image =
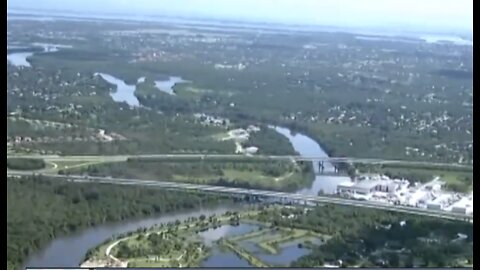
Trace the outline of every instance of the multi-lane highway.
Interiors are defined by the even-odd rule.
[[[473,169],[473,165],[450,163],[438,163],[419,161],[391,160],[367,158],[341,157],[309,157],[293,155],[254,155],[224,154],[211,154],[207,155],[203,154],[151,154],[149,155],[117,155],[103,156],[69,156],[47,155],[17,155],[7,156],[7,158],[41,158],[48,162],[63,161],[87,161],[114,162],[125,161],[129,159],[151,159],[168,160],[197,159],[202,160],[215,159],[219,160],[224,159],[234,160],[235,159],[243,160],[247,159],[256,160],[285,160],[304,161],[327,162],[335,163],[337,162],[375,164],[391,164],[417,166],[439,167],[443,168],[450,167],[454,167],[468,169]]]
[[[70,176],[50,174],[45,176],[56,179],[78,182],[91,182],[108,184],[127,185],[133,185],[146,186],[166,189],[198,191],[204,192],[221,193],[236,195],[244,195],[257,196],[261,198],[270,198],[297,203],[325,203],[359,207],[378,209],[419,215],[446,219],[459,220],[467,220],[473,223],[473,215],[468,215],[449,212],[438,210],[433,210],[388,204],[379,202],[361,201],[329,196],[317,196],[271,191],[239,188],[216,186],[193,184],[175,182],[150,180],[128,179],[105,177],[77,176]],[[24,172],[7,172],[7,175],[26,175],[32,173]]]

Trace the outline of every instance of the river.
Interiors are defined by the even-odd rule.
[[[150,227],[155,224],[171,221],[184,219],[190,216],[199,216],[201,213],[207,216],[214,213],[219,214],[239,206],[223,207],[200,209],[165,215],[161,217],[148,218],[142,219],[95,226],[67,236],[56,238],[47,246],[40,251],[30,256],[26,262],[26,266],[35,267],[51,266],[52,267],[74,267],[79,265],[83,260],[86,253],[89,249],[98,245],[105,240],[118,234],[136,230],[141,227]],[[305,157],[329,157],[318,143],[304,134],[298,133],[294,134],[287,128],[270,126],[280,134],[288,138],[293,147],[296,152]],[[117,102],[126,102],[132,106],[139,106],[138,100],[134,95],[135,85],[128,85],[122,80],[108,74],[100,73],[95,73],[110,83],[116,85],[116,91],[110,95]],[[321,189],[325,193],[335,193],[337,184],[350,180],[348,177],[332,176],[325,176],[317,175],[311,187],[302,189],[298,191],[299,193],[316,195]],[[247,262],[239,258],[230,252],[215,250],[214,255],[208,258],[202,265],[208,267],[219,266],[228,261],[240,265],[230,265],[233,266],[248,266]],[[182,82],[181,78],[175,77],[174,81],[170,78],[167,85],[171,89],[175,83]],[[331,164],[326,163],[324,171],[328,172],[333,170]],[[307,250],[299,250],[294,253],[295,257],[299,256]],[[273,257],[265,257],[269,259],[280,262],[281,259]],[[139,83],[143,82],[144,78],[139,78]],[[318,166],[314,166],[314,170],[318,172]],[[288,247],[292,250],[296,247]],[[219,228],[218,233],[222,232]]]
[[[11,63],[13,65],[19,67],[31,67],[31,65],[27,59],[37,53],[25,51],[27,52],[23,52],[7,53],[7,61]],[[37,52],[40,53],[48,53],[55,52],[59,50],[59,48],[71,48],[71,46],[67,45],[60,44],[40,43],[34,43],[30,45],[37,47],[41,47],[43,48],[43,52]],[[28,47],[22,46],[17,46],[13,45],[9,46],[7,44],[7,49],[10,48],[10,49],[17,48],[26,48]]]
[[[304,157],[328,157],[328,156],[318,143],[311,138],[303,134],[299,133],[293,134],[289,129],[281,127],[273,127],[277,132],[288,138],[294,149],[300,155]],[[322,190],[324,194],[331,194],[336,193],[337,185],[341,183],[350,181],[350,178],[345,176],[334,176],[316,175],[311,187],[299,190],[298,193],[312,195],[317,195]],[[330,163],[324,162],[324,172],[333,172],[334,170],[333,166]],[[314,171],[316,174],[319,170],[318,165],[314,164]]]
[[[148,218],[137,220],[95,226],[67,236],[56,238],[47,246],[27,259],[26,266],[35,267],[51,266],[54,267],[74,267],[79,265],[83,260],[86,253],[89,249],[98,245],[105,240],[115,235],[135,230],[141,227],[149,227],[155,224],[176,220],[177,219],[182,220],[190,216],[198,216],[201,214],[208,216],[214,213],[219,214],[234,209],[231,207],[218,207],[198,210],[186,211],[180,213],[168,214],[161,217]],[[301,155],[307,157],[326,157],[328,156],[317,142],[305,135],[299,133],[293,134],[289,129],[280,127],[272,127],[279,133],[288,138],[295,150]],[[300,190],[299,193],[308,194],[317,194],[319,190],[324,190],[325,193],[331,193],[335,192],[337,184],[342,182],[349,181],[349,177],[323,176],[316,176],[314,181],[311,187]],[[236,257],[233,253],[214,249],[214,256],[209,257],[202,265],[208,267],[221,266],[227,262],[238,264],[230,266],[248,266],[248,262]],[[290,256],[297,258],[307,250],[298,250],[292,246],[287,250],[297,250],[294,252],[289,252]],[[281,258],[265,257],[276,262],[283,262]],[[334,168],[329,164],[325,164],[325,171],[330,171]],[[224,235],[226,232],[219,229],[214,232]]]
[[[31,67],[30,63],[26,59],[30,57],[35,53],[31,52],[17,52],[19,53],[15,53],[7,54],[7,61],[8,61],[13,65],[19,67],[23,66],[24,67]]]
[[[107,239],[113,236],[135,230],[142,227],[150,227],[156,224],[164,223],[179,220],[183,220],[189,217],[197,217],[203,214],[207,216],[214,214],[218,215],[230,210],[238,210],[241,206],[238,205],[234,206],[230,206],[212,207],[174,213],[161,216],[127,221],[100,225],[77,232],[63,237],[59,237],[55,239],[48,245],[40,251],[29,257],[22,269],[26,266],[31,267],[77,267],[84,259],[85,255],[89,249],[98,245]]]
[[[155,81],[155,86],[161,91],[171,95],[175,95],[173,88],[177,83],[182,83],[187,82],[189,81],[184,80],[180,77],[172,76],[170,76],[168,80],[159,80]]]
[[[134,94],[136,87],[135,85],[130,85],[126,84],[123,80],[117,78],[111,75],[103,73],[94,73],[107,82],[116,86],[115,91],[110,93],[110,95],[115,102],[124,102],[133,107],[137,107],[140,106],[139,100],[137,98]]]
[[[115,91],[110,93],[110,95],[114,101],[120,103],[124,102],[133,107],[139,107],[140,105],[139,101],[135,95],[136,85],[129,85],[123,80],[109,74],[103,73],[95,73],[107,82],[116,86]],[[189,82],[179,77],[172,76],[167,80],[156,80],[155,85],[159,90],[166,93],[170,95],[175,95],[173,88],[176,84],[180,83]],[[144,83],[146,78],[145,77],[141,77],[137,79],[137,83]]]

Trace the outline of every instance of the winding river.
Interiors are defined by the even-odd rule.
[[[281,127],[273,127],[277,132],[288,138],[294,149],[303,157],[328,157],[328,156],[318,143],[311,138],[303,134],[299,133],[294,134],[289,129]],[[316,173],[315,179],[311,187],[300,190],[297,193],[312,195],[317,195],[321,191],[325,194],[331,194],[336,193],[337,185],[341,183],[350,181],[350,178],[345,176],[337,176],[317,175]],[[333,172],[334,168],[331,164],[326,162],[324,165],[324,173]],[[317,174],[319,169],[317,164],[314,164],[314,170]]]
[[[115,85],[116,87],[115,91],[110,93],[110,95],[115,102],[124,102],[133,107],[137,107],[140,106],[139,100],[137,98],[134,94],[136,87],[135,85],[130,85],[126,84],[123,80],[117,78],[109,74],[101,73],[96,73],[93,75],[100,76],[104,80],[111,84]],[[139,81],[142,79],[140,77]]]
[[[84,259],[85,255],[89,249],[100,244],[105,240],[113,236],[135,230],[142,227],[150,227],[156,224],[164,223],[178,220],[182,221],[189,217],[197,217],[203,214],[207,216],[214,214],[218,215],[230,210],[238,210],[241,206],[237,205],[233,206],[211,207],[168,214],[158,217],[154,217],[134,220],[100,225],[90,228],[62,237],[56,238],[48,245],[40,251],[29,257],[22,269],[25,269],[25,266],[32,267],[77,267]]]
[[[7,53],[7,61],[13,65],[19,67],[32,67],[28,60],[28,58],[32,56],[37,53],[37,52],[32,52],[24,51],[26,52],[21,52]],[[39,53],[48,53],[55,52],[59,50],[59,48],[72,48],[68,45],[59,44],[41,43],[33,43],[32,46],[39,47],[43,47],[43,52],[38,52]],[[7,45],[7,49],[13,49],[15,48],[20,49],[24,49],[28,47],[23,46],[10,45],[10,46]]]
[[[76,267],[82,262],[87,251],[91,248],[96,246],[105,240],[113,236],[123,233],[135,230],[141,227],[149,227],[155,224],[171,221],[184,219],[190,216],[198,216],[202,213],[208,216],[214,213],[219,214],[232,209],[238,209],[239,206],[231,206],[229,207],[221,207],[200,209],[170,214],[158,217],[100,225],[66,236],[54,239],[51,243],[40,251],[29,257],[25,265],[31,267],[41,267],[45,266],[58,267]],[[280,134],[288,138],[296,152],[305,157],[326,157],[328,156],[317,142],[305,135],[298,133],[294,134],[287,128],[270,126]],[[116,92],[111,94],[113,99],[118,102],[126,102],[132,106],[139,106],[138,100],[133,94],[135,90],[135,85],[128,85],[123,81],[108,74],[96,73],[105,80],[117,86]],[[348,177],[316,175],[311,187],[297,191],[303,194],[317,194],[321,190],[325,193],[331,193],[335,192],[337,184],[342,182],[349,181]],[[233,254],[223,252],[219,250],[214,252],[214,255],[210,257],[204,262],[203,266],[207,267],[220,266],[228,261],[236,264],[231,266],[248,266],[248,263],[238,258]],[[333,167],[329,164],[325,164],[325,171],[332,171]],[[313,168],[318,172],[318,165]],[[170,88],[175,84],[173,83]]]
[[[31,57],[34,53],[32,52],[17,52],[19,53],[15,53],[7,54],[7,61],[8,61],[13,65],[19,67],[29,67],[31,66],[29,62],[28,63],[27,58]]]
[[[156,80],[155,82],[155,86],[161,91],[166,93],[170,95],[175,95],[173,88],[176,84],[188,82],[189,81],[184,80],[180,77],[174,76],[170,76],[168,80]]]

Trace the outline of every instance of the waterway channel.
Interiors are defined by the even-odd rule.
[[[19,67],[31,67],[31,65],[27,59],[38,52],[29,51],[23,51],[20,52],[7,53],[7,61],[13,65]],[[59,50],[59,48],[72,48],[68,45],[59,44],[41,43],[33,43],[32,46],[39,47],[43,47],[43,52],[39,52],[38,53],[48,53],[55,52]],[[26,49],[29,48],[25,46],[7,45],[7,49]]]
[[[327,154],[315,140],[301,133],[292,133],[292,131],[283,127],[273,127],[277,132],[288,138],[294,149],[298,154],[304,157],[317,157],[319,158],[328,157]],[[305,188],[298,191],[298,193],[312,195],[317,195],[321,191],[325,194],[331,194],[336,193],[337,185],[344,182],[350,181],[350,178],[345,176],[339,176],[321,175],[317,174],[319,170],[318,164],[314,163],[315,178],[311,187]],[[330,163],[326,162],[324,164],[324,172],[334,172],[334,167]]]
[[[17,52],[19,53],[15,53],[7,54],[7,61],[8,61],[13,65],[19,67],[23,66],[24,67],[29,67],[31,66],[29,62],[28,63],[27,58],[31,57],[34,53],[32,52]]]
[[[85,255],[89,249],[98,245],[107,239],[116,235],[135,230],[139,228],[148,228],[157,224],[171,222],[177,219],[181,221],[191,217],[198,217],[202,214],[209,216],[213,214],[219,215],[229,211],[239,210],[243,205],[230,205],[232,206],[212,207],[174,213],[160,216],[114,223],[100,225],[77,232],[63,237],[59,237],[55,239],[48,245],[40,251],[29,257],[22,269],[25,269],[25,266],[32,267],[77,267],[84,259]]]
[[[202,213],[207,216],[214,213],[220,214],[230,210],[235,210],[237,206],[227,207],[213,208],[170,214],[159,217],[136,220],[96,226],[67,236],[54,239],[51,243],[40,251],[32,255],[26,262],[26,266],[35,267],[51,266],[52,267],[74,267],[79,265],[82,261],[88,249],[96,246],[105,240],[118,234],[136,230],[142,227],[147,227],[164,222],[173,221],[177,219],[181,220],[191,216],[198,216]],[[317,142],[305,135],[299,133],[293,134],[289,129],[280,127],[274,127],[277,132],[287,137],[296,151],[301,155],[307,157],[327,157],[327,155]],[[230,251],[221,250],[215,246],[212,255],[203,262],[201,266],[208,267],[232,266],[241,267],[245,267],[249,266],[248,262],[238,257]],[[319,190],[324,190],[325,193],[330,192],[334,192],[337,184],[349,180],[348,177],[325,176],[317,175],[311,187],[300,190],[299,193],[310,194],[317,194]],[[297,248],[295,245],[289,245],[282,254],[289,254],[288,258],[284,256],[261,255],[262,258],[269,262],[276,264],[281,264],[296,259],[305,254],[309,250]],[[206,241],[213,241],[224,235],[230,234],[233,229],[234,233],[238,230],[245,230],[253,229],[249,227],[231,228],[223,226],[215,230],[204,232]],[[333,170],[331,165],[325,163],[325,170]]]
[[[114,101],[120,103],[124,102],[133,107],[139,107],[140,105],[139,101],[135,95],[136,85],[128,85],[125,81],[118,78],[109,74],[103,73],[94,73],[109,83],[115,85],[115,89],[114,92],[111,92],[110,95]],[[161,91],[170,95],[175,95],[173,88],[176,84],[181,83],[188,82],[180,77],[172,76],[167,80],[155,80],[155,87]],[[144,83],[146,78],[145,77],[141,77],[137,79],[137,83]]]
[[[111,84],[115,85],[115,89],[114,92],[111,92],[110,95],[115,102],[124,102],[133,107],[137,107],[140,106],[139,100],[137,98],[134,94],[136,87],[135,85],[130,85],[126,84],[123,80],[117,78],[109,74],[101,73],[94,73],[99,76],[104,80]]]
[[[29,257],[25,265],[31,267],[76,267],[82,262],[87,251],[109,238],[119,234],[165,222],[184,219],[190,216],[220,214],[230,210],[237,210],[239,206],[212,208],[170,214],[158,217],[100,225],[66,236],[54,239],[51,243],[40,251]],[[287,128],[270,126],[280,134],[288,138],[295,151],[305,157],[329,157],[319,144],[307,136],[299,133],[294,134]],[[139,106],[138,98],[134,97],[135,85],[128,85],[122,80],[108,74],[96,73],[109,83],[116,85],[116,91],[111,94],[113,99],[118,102],[126,102],[132,106]],[[325,193],[334,193],[337,185],[342,182],[349,181],[349,177],[316,175],[311,187],[302,189],[297,192],[304,194],[317,194],[321,189]],[[248,263],[231,252],[222,250],[215,247],[213,254],[202,263],[203,267],[228,266],[247,267]],[[275,264],[293,260],[306,254],[307,250],[298,248],[294,245],[284,248],[290,256],[276,256],[262,255],[265,260]],[[229,228],[223,226],[211,232],[205,232],[206,241],[212,241],[217,239],[219,235],[225,235],[244,228]],[[170,78],[168,86],[172,88],[175,83],[182,82],[174,79],[174,83]],[[324,164],[326,171],[332,171],[333,167],[329,164]],[[318,166],[314,166],[314,170],[318,172]]]
[[[210,229],[204,232],[200,233],[200,235],[204,240],[207,245],[212,246],[212,255],[207,258],[202,262],[201,267],[249,267],[249,262],[239,257],[236,254],[229,250],[224,250],[215,245],[213,247],[212,244],[213,242],[218,240],[223,237],[231,237],[239,235],[246,234],[258,229],[258,225],[247,224],[243,223],[238,226],[224,225],[219,227],[215,229]]]
[[[188,82],[180,77],[174,76],[170,76],[168,80],[156,80],[155,82],[155,86],[161,91],[171,95],[175,95],[173,88],[176,84]]]

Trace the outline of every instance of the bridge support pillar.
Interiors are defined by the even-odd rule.
[[[324,162],[322,161],[320,161],[318,162],[319,166],[319,172],[323,173],[324,169]]]

